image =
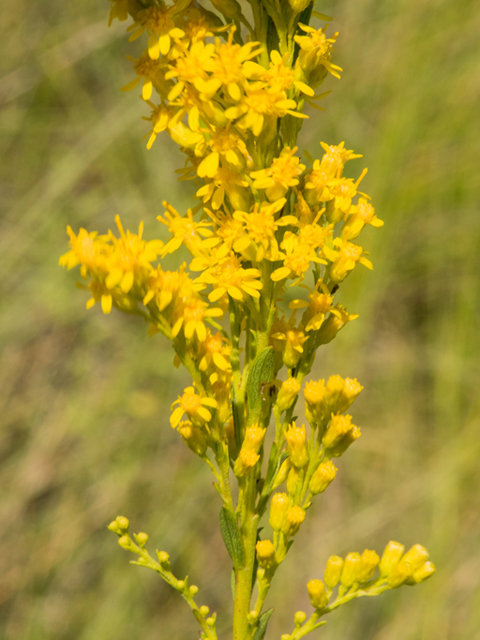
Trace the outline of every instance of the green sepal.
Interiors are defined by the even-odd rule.
[[[253,640],[263,640],[265,636],[269,620],[275,609],[271,608],[263,613],[259,618],[257,628],[253,637]]]
[[[275,352],[273,347],[267,347],[257,356],[252,364],[247,384],[247,396],[249,416],[249,423],[258,422],[262,408],[262,400],[261,387],[262,385],[273,381],[275,373]]]
[[[243,565],[244,559],[242,539],[235,516],[229,510],[222,506],[220,513],[220,529],[222,537],[228,552],[233,562],[234,568],[239,570]]]

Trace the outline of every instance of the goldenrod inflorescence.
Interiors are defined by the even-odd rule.
[[[296,143],[308,107],[320,110],[318,88],[329,74],[338,79],[342,70],[331,59],[338,33],[327,34],[329,18],[314,11],[312,0],[250,0],[248,15],[236,0],[213,0],[214,13],[195,0],[110,0],[110,21],[131,19],[130,40],[144,37],[146,49],[138,58],[131,58],[136,77],[122,89],[127,92],[141,86],[141,98],[148,108],[147,148],[151,148],[161,133],[167,133],[185,155],[185,166],[178,171],[181,180],[195,181],[197,203],[183,215],[167,202],[157,220],[169,229],[168,241],[142,239],[142,223],[138,233],[125,232],[117,215],[118,235],[68,229],[71,248],[59,261],[69,269],[79,265],[84,287],[90,292],[87,308],[99,302],[105,315],[114,308],[143,317],[148,323],[150,336],[160,333],[173,343],[176,366],[184,364],[193,380],[172,404],[170,422],[191,450],[210,466],[223,504],[220,519],[222,533],[235,570],[233,639],[263,638],[271,611],[264,611],[264,603],[273,578],[306,517],[314,496],[324,493],[339,471],[333,462],[362,434],[347,412],[363,388],[357,380],[333,375],[327,380],[305,380],[312,368],[317,351],[358,315],[349,313],[336,298],[340,285],[359,264],[372,269],[368,255],[356,241],[365,226],[382,227],[368,196],[360,188],[366,169],[347,179],[344,165],[362,157],[340,144],[321,143],[321,158],[302,157]],[[312,578],[307,587],[314,614],[308,619],[302,611],[295,614],[295,630],[283,638],[296,640],[325,623],[318,618],[355,597],[424,581],[435,571],[425,549],[417,544],[405,554],[403,546],[391,541],[380,559],[373,550],[329,558],[323,581]],[[165,551],[152,558],[145,548],[148,536],[142,533],[130,537],[128,519],[119,516],[109,527],[119,536],[119,545],[139,556],[138,564],[154,569],[186,599],[202,629],[202,637],[216,640],[216,616],[194,602],[199,588],[174,577]],[[191,257],[174,271],[164,270],[161,260],[184,246]],[[307,425],[295,421],[293,412],[303,386]],[[258,522],[268,509],[272,538],[258,539]],[[257,578],[257,600],[251,605],[253,572]],[[272,446],[265,446],[266,429],[274,429]],[[238,503],[232,499],[231,482],[238,483]]]

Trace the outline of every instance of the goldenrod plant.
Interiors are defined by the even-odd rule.
[[[338,79],[342,69],[331,60],[337,35],[327,24],[333,19],[315,11],[311,0],[251,0],[244,8],[235,0],[212,0],[215,13],[196,0],[110,0],[110,20],[130,21],[130,40],[144,37],[146,48],[138,59],[131,58],[136,76],[122,91],[141,87],[141,99],[150,110],[147,149],[165,131],[186,156],[185,166],[177,170],[181,180],[195,181],[197,203],[182,214],[166,201],[158,220],[169,229],[169,241],[144,240],[142,223],[137,234],[124,230],[117,216],[118,235],[68,229],[71,248],[59,261],[69,269],[79,265],[84,288],[90,292],[87,309],[99,302],[105,315],[113,308],[145,319],[151,338],[160,333],[173,344],[175,366],[185,366],[193,380],[171,405],[170,423],[192,452],[210,467],[219,496],[219,526],[233,565],[233,640],[263,640],[273,609],[266,605],[269,588],[317,496],[325,492],[338,473],[334,462],[362,435],[347,412],[363,388],[357,380],[333,375],[327,380],[308,380],[318,349],[332,341],[343,327],[358,317],[336,300],[342,283],[359,264],[371,269],[372,263],[356,240],[365,226],[382,227],[368,196],[359,190],[366,168],[354,179],[343,176],[345,164],[362,156],[340,144],[321,143],[321,158],[301,157],[296,145],[307,107],[320,110],[318,89],[329,74]],[[321,581],[317,569],[306,586],[313,613],[295,612],[292,629],[281,640],[298,640],[326,623],[323,616],[353,599],[425,581],[436,571],[425,548],[417,544],[407,551],[401,543],[389,541],[381,557],[372,549],[329,558]],[[197,603],[199,588],[174,574],[166,551],[148,552],[146,533],[130,534],[128,518],[119,515],[110,525],[122,548],[138,556],[134,564],[153,569],[184,598],[200,626],[202,639],[217,640],[216,613]],[[174,271],[164,270],[161,260],[185,246],[192,258]],[[308,428],[293,415],[302,387]],[[269,528],[259,527],[267,513]]]

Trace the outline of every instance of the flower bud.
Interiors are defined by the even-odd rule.
[[[329,485],[334,479],[338,470],[331,461],[326,461],[328,462],[321,463],[312,476],[309,483],[309,490],[315,495],[324,492]]]
[[[269,519],[269,523],[274,531],[281,531],[289,505],[289,499],[286,493],[275,493],[272,497],[271,501]]]
[[[242,445],[242,449],[247,449],[258,453],[259,450],[263,442],[265,436],[266,430],[258,426],[258,424],[254,424],[249,427],[246,430],[244,441]]]
[[[260,458],[258,454],[251,450],[242,448],[235,462],[234,467],[234,474],[238,477],[243,477],[253,468]]]
[[[359,427],[355,425],[353,425],[351,430],[347,432],[333,448],[329,449],[329,455],[332,457],[338,457],[342,455],[350,446],[357,439],[361,436],[361,431]]]
[[[391,588],[395,588],[400,586],[406,582],[413,574],[413,567],[407,562],[402,559],[389,574],[387,579],[387,583]]]
[[[326,401],[328,405],[330,412],[337,413],[337,406],[342,395],[344,388],[345,384],[345,380],[339,375],[331,375],[326,385]]]
[[[425,564],[429,557],[427,549],[419,544],[415,544],[403,555],[402,561],[408,562],[412,567],[414,572],[415,571]]]
[[[291,462],[298,469],[303,468],[308,462],[308,456],[306,444],[306,433],[305,424],[298,428],[294,422],[289,427],[289,429],[285,431],[285,437],[287,444],[287,448]]]
[[[305,384],[304,394],[306,405],[306,409],[305,413],[308,420],[313,427],[325,421],[327,416],[325,400],[326,390],[324,380],[317,381],[310,381]]]
[[[279,470],[275,478],[273,485],[273,489],[275,489],[282,484],[286,480],[288,475],[291,468],[291,463],[288,457],[281,465]]]
[[[115,520],[108,525],[108,529],[118,534],[118,535],[122,535],[124,532],[128,532],[129,526],[129,521],[126,517],[122,516],[118,516]]]
[[[347,377],[344,381],[344,386],[336,408],[337,413],[342,413],[346,411],[353,403],[363,389],[363,387],[356,379],[352,379]]]
[[[369,550],[365,549],[361,556],[361,561],[357,571],[357,582],[362,583],[366,582],[372,578],[380,561],[378,554],[374,551]]]
[[[324,583],[321,580],[315,579],[308,581],[307,588],[310,599],[311,604],[314,609],[322,609],[328,605],[328,600]]]
[[[390,541],[386,546],[381,558],[379,566],[380,576],[384,577],[388,576],[398,563],[402,556],[405,548],[404,545],[394,541]]]
[[[202,617],[205,617],[209,614],[210,610],[208,606],[206,605],[204,605],[199,608],[199,612]]]
[[[357,552],[352,552],[346,555],[340,579],[342,586],[349,588],[357,581],[357,572],[361,562],[361,555]]]
[[[177,430],[191,451],[200,456],[204,455],[207,449],[207,445],[205,437],[200,428],[194,427],[190,421],[183,421],[178,424]]]
[[[273,567],[276,563],[275,556],[275,549],[273,543],[269,540],[259,540],[256,545],[256,549],[258,562],[260,566],[266,569]]]
[[[295,495],[297,489],[297,485],[299,478],[299,471],[295,467],[291,466],[287,479],[286,486],[288,494],[292,496]]]
[[[429,578],[435,573],[436,569],[435,565],[431,561],[427,561],[413,573],[413,579],[415,583],[423,582]]]
[[[311,4],[312,0],[288,0],[289,3],[291,8],[294,12],[296,14],[300,13],[303,11]]]
[[[277,399],[277,405],[280,411],[285,411],[289,409],[293,404],[298,395],[301,385],[296,378],[291,377],[283,382],[278,394]]]
[[[305,621],[307,617],[306,613],[302,611],[297,611],[294,615],[294,620],[295,626],[300,627]]]
[[[141,532],[137,534],[134,534],[134,537],[138,545],[142,548],[144,547],[147,542],[149,537],[148,534],[144,533],[145,532]]]
[[[302,508],[298,506],[294,506],[289,509],[286,514],[282,529],[283,533],[288,536],[294,536],[298,531],[305,518],[305,512]]]
[[[338,556],[334,555],[328,559],[324,575],[324,580],[326,585],[329,589],[333,589],[339,583],[343,567],[344,562],[342,558]]]
[[[339,444],[342,439],[353,427],[351,421],[352,417],[349,415],[332,415],[331,422],[322,440],[322,442],[326,449],[330,449]]]

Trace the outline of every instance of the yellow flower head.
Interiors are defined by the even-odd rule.
[[[250,268],[244,269],[240,260],[234,253],[230,252],[226,256],[221,254],[219,260],[213,255],[211,259],[212,266],[206,268],[204,272],[197,278],[197,282],[212,285],[213,290],[208,296],[210,301],[213,302],[218,300],[227,294],[236,301],[244,301],[247,296],[258,298],[263,285],[259,279],[261,275],[260,271],[254,268]],[[205,258],[205,262],[198,260],[191,263],[191,270],[202,270],[209,258]]]
[[[170,205],[166,201],[162,204],[166,207],[165,218],[158,216],[157,219],[168,227],[173,236],[163,249],[162,257],[177,250],[183,243],[194,257],[203,253],[204,251],[203,245],[204,239],[212,236],[212,231],[206,227],[211,226],[211,223],[205,221],[197,222],[193,221],[193,211],[189,208],[186,215],[182,216]]]
[[[257,189],[265,189],[266,196],[271,202],[282,198],[290,188],[299,184],[298,176],[305,170],[305,165],[301,164],[299,158],[294,155],[299,148],[295,147],[291,149],[288,147],[284,147],[279,157],[274,159],[270,168],[252,172],[250,175],[254,180],[253,187]]]
[[[217,409],[217,402],[213,398],[203,397],[196,394],[193,387],[187,387],[184,391],[183,395],[178,397],[178,400],[172,404],[171,409],[173,412],[170,417],[170,423],[172,428],[176,428],[179,424],[185,413],[194,427],[201,427],[210,422],[213,417],[209,409]],[[175,405],[180,405],[178,406],[174,409]]]

